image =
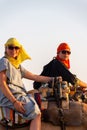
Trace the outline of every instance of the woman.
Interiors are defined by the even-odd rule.
[[[62,43],[58,46],[57,51],[57,56],[51,61],[46,65],[43,67],[43,71],[42,71],[41,75],[53,77],[61,76],[63,80],[68,82],[69,83],[70,83],[75,86],[81,86],[83,88],[87,87],[87,83],[84,82],[79,79],[69,71],[70,67],[70,63],[69,59],[71,52],[71,50],[68,44],[66,43]],[[34,88],[37,89],[41,86],[41,83],[37,82],[34,82]]]
[[[37,81],[40,82],[49,82],[53,79],[49,77],[39,76],[28,71],[20,65],[21,63],[22,62],[27,59],[30,59],[30,57],[26,52],[21,44],[14,38],[10,38],[5,44],[5,56],[0,59],[0,106],[4,107],[8,107],[13,109],[19,113],[23,118],[31,120],[30,129],[31,130],[40,130],[41,128],[41,114],[38,106],[34,99],[28,94],[27,93],[24,87],[22,80],[22,78],[24,78]]]

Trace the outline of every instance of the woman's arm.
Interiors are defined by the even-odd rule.
[[[0,71],[0,88],[2,92],[13,104],[16,110],[22,113],[25,113],[25,108],[24,110],[23,104],[25,104],[25,103],[18,101],[14,96],[10,90],[8,86],[6,80],[7,82],[6,71],[2,71],[1,73]]]
[[[6,72],[7,71],[4,71],[0,72],[0,88],[3,94],[13,103],[14,103],[16,99],[15,98],[9,89],[9,88],[6,82],[7,81]]]
[[[83,88],[87,88],[87,83],[84,82],[79,79],[77,80],[77,84]]]
[[[47,83],[48,82],[52,81],[54,79],[52,77],[44,76],[34,74],[28,71],[27,70],[24,74],[24,78],[32,80],[39,82]]]

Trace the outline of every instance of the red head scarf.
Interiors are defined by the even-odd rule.
[[[70,51],[70,48],[68,44],[66,43],[62,43],[58,46],[57,50],[57,54],[59,53],[59,52],[63,50],[67,50]],[[61,62],[69,69],[70,67],[70,62],[68,58],[68,60],[64,60],[59,57],[59,55],[57,55],[57,56],[57,59]]]
[[[58,53],[63,50],[69,50],[70,52],[70,48],[68,44],[66,43],[62,43],[58,46],[57,50],[57,54]]]

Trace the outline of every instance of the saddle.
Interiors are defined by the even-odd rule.
[[[70,102],[69,96],[70,90],[68,85],[66,81],[59,80],[61,79],[59,77],[53,84],[51,88],[48,88],[48,86],[42,87],[42,90],[40,87],[40,90],[39,90],[41,94],[42,99],[41,103],[42,109],[45,109],[42,111],[43,119],[45,122],[50,122],[54,124],[55,125],[61,125],[61,122],[67,126],[78,126],[82,124],[82,103],[77,101],[71,100]]]

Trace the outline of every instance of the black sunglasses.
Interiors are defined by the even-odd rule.
[[[72,52],[65,50],[60,51],[63,53],[61,54],[66,54],[66,52],[69,56],[71,53]]]
[[[20,48],[17,46],[8,46],[9,51],[10,50],[15,50],[13,49],[17,50]]]

